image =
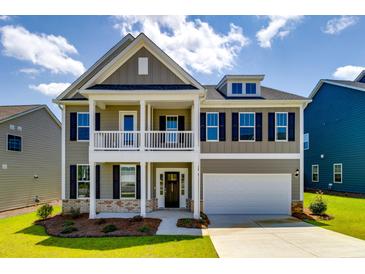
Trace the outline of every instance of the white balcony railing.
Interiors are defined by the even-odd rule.
[[[191,131],[145,131],[145,150],[194,150],[194,133]],[[133,150],[141,150],[140,138],[140,131],[96,131],[94,134],[94,150]]]
[[[98,131],[94,133],[94,149],[97,150],[139,150],[140,144],[140,131]]]
[[[193,150],[194,146],[194,136],[192,131],[146,131],[145,134],[146,145],[146,149],[151,150]]]

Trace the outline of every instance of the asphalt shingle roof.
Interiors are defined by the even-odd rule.
[[[13,116],[17,115],[30,110],[41,107],[43,105],[39,105],[14,105],[4,106],[0,106],[0,121],[10,118]]]
[[[340,84],[356,88],[360,88],[365,89],[365,83],[353,81],[341,80],[336,80],[327,79],[323,80],[326,81]]]

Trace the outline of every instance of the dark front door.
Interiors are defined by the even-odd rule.
[[[179,172],[165,172],[165,207],[168,208],[179,208]]]

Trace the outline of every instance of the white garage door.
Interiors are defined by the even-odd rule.
[[[291,174],[204,174],[203,179],[203,183],[204,209],[207,214],[291,214]]]

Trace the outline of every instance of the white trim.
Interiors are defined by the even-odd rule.
[[[189,173],[188,168],[156,168],[156,182],[155,197],[157,198],[158,202],[158,207],[161,208],[165,208],[165,172],[179,172],[179,208],[186,208],[186,199],[188,198],[189,188]],[[184,195],[181,195],[181,174],[184,174],[185,180],[184,185],[185,183],[185,188]],[[160,195],[160,174],[163,174],[163,195]]]
[[[5,147],[6,151],[7,151],[11,153],[13,152],[16,153],[22,153],[23,151],[23,137],[24,136],[15,134],[7,133],[6,137],[6,141],[5,143],[6,149]],[[21,145],[21,149],[20,151],[16,150],[9,150],[8,147],[8,143],[9,135],[17,137],[20,137]]]
[[[354,81],[359,82],[365,75],[365,70],[361,70],[363,71],[356,77]]]
[[[343,167],[342,163],[334,163],[333,166],[333,183],[339,184],[343,183]],[[340,165],[341,167],[341,173],[336,173],[335,170],[335,165]],[[335,179],[335,174],[340,174],[341,176],[341,180],[340,182],[336,182]]]
[[[255,142],[256,140],[256,113],[254,112],[239,112],[238,114],[239,118],[238,125],[238,137],[239,142]],[[254,116],[254,124],[253,126],[241,126],[240,120],[241,114],[253,114]],[[253,128],[254,130],[253,140],[241,140],[241,138],[240,131],[241,127],[244,128]]]
[[[90,189],[91,191],[90,185],[91,177],[90,168],[90,164],[76,164],[77,167],[76,172],[76,199],[82,200],[89,199],[91,195],[90,194]],[[87,181],[82,181],[84,180],[79,181],[78,176],[78,168],[81,166],[85,166],[89,168],[89,180]],[[89,197],[85,197],[81,198],[79,196],[79,182],[84,183],[89,183]]]
[[[219,112],[206,112],[206,142],[219,142],[219,122],[220,124],[219,117]],[[208,114],[216,114],[217,116],[217,126],[208,126]],[[208,128],[216,128],[217,130],[217,139],[215,140],[209,140],[208,135]]]
[[[299,176],[299,183],[300,201],[303,201],[304,199],[304,144],[303,140],[304,126],[304,109],[306,105],[304,104],[300,106],[299,115],[299,135],[300,133],[299,140],[300,159]]]
[[[316,94],[325,82],[326,83],[332,85],[343,87],[356,90],[365,91],[365,88],[362,88],[348,85],[341,83],[334,82],[330,80],[320,80],[310,94],[309,97],[310,98],[312,99]]]
[[[300,100],[258,100],[254,99],[250,100],[233,100],[227,99],[225,100],[203,100],[202,103],[201,108],[271,108],[275,107],[280,108],[284,108],[288,107],[289,108],[293,107],[297,108],[303,105],[303,103],[308,104],[312,100],[304,100],[306,99]]]
[[[61,107],[62,113],[62,118],[61,137],[61,196],[62,200],[67,198],[66,197],[66,106]]]
[[[319,181],[319,164],[313,164],[311,167],[311,181],[315,183],[318,183]],[[317,180],[313,180],[313,175],[316,174],[317,176]],[[313,168],[316,167],[317,167],[317,171],[315,174]]]
[[[201,159],[274,159],[300,159],[300,153],[201,153],[200,156]]]
[[[265,75],[261,74],[262,75],[225,75],[218,83],[216,87],[217,87],[218,90],[222,85],[223,87],[224,83],[228,82],[228,80],[232,81],[245,80],[252,80],[261,81],[264,79]]]
[[[288,142],[288,112],[275,112],[275,142]],[[284,140],[278,140],[277,137],[277,129],[278,127],[283,128],[285,127],[286,129],[286,139]],[[286,126],[277,126],[277,119],[278,121],[277,116],[279,114],[285,114],[286,116]]]
[[[76,130],[76,141],[79,142],[88,142],[90,141],[90,137],[92,133],[90,129],[90,113],[88,112],[76,112],[77,117]],[[79,140],[78,131],[79,128],[79,114],[88,114],[89,116],[89,126],[80,126],[81,127],[85,128],[88,127],[89,129],[89,140]]]
[[[119,179],[120,186],[119,193],[120,191],[119,199],[122,200],[133,200],[137,199],[137,165],[135,164],[120,164],[119,167],[119,174],[120,178]],[[134,197],[132,198],[122,198],[122,190],[121,192],[122,184],[122,177],[121,170],[122,172],[122,167],[134,167],[135,171],[135,184]]]
[[[119,111],[119,126],[118,124],[119,131],[124,131],[124,121],[123,117],[126,115],[133,115],[133,131],[137,131],[137,123],[138,115],[137,111]]]

